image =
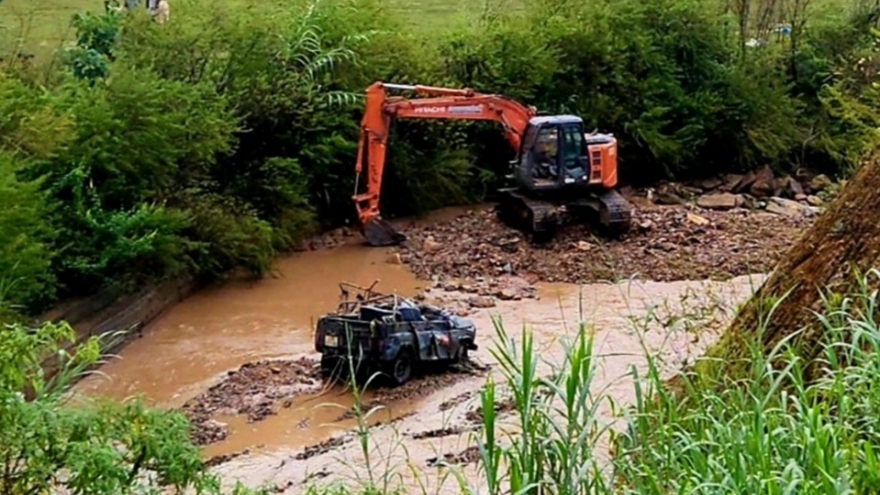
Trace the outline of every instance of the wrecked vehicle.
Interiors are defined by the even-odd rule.
[[[340,284],[341,300],[336,311],[320,318],[316,325],[314,345],[317,352],[321,353],[321,369],[323,377],[336,377],[349,374],[352,364],[356,374],[379,372],[389,378],[393,385],[402,385],[410,379],[415,368],[430,364],[458,364],[468,360],[468,351],[478,349],[475,340],[476,328],[472,321],[458,317],[443,309],[428,305],[420,305],[409,299],[393,294],[380,294],[372,290],[378,281],[366,288],[347,283]]]

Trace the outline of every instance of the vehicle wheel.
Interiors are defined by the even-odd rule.
[[[397,357],[391,365],[389,374],[393,384],[396,386],[402,385],[408,381],[412,375],[413,362],[411,352],[407,349],[403,349],[399,352]]]
[[[456,364],[462,364],[466,363],[469,359],[468,349],[465,346],[467,342],[462,342],[455,356],[453,363]]]
[[[340,376],[340,372],[344,370],[341,365],[342,361],[338,359],[322,357],[320,365],[320,370],[322,378],[330,380],[337,380]]]

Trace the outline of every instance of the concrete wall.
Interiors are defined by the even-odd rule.
[[[76,330],[76,341],[65,347],[71,353],[88,338],[123,331],[128,331],[124,338],[103,350],[108,353],[116,353],[132,340],[140,337],[146,327],[173,306],[197,290],[197,284],[190,278],[182,277],[144,288],[133,294],[120,296],[112,292],[105,292],[86,299],[66,303],[38,318],[38,323],[46,321],[66,321]],[[44,361],[44,368],[48,377],[54,376],[58,369],[57,358],[51,357]]]

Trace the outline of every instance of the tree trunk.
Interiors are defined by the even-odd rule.
[[[880,158],[880,150],[875,150],[866,159],[852,179],[843,187],[838,196],[784,257],[751,299],[741,307],[723,338],[710,352],[710,357],[721,358],[723,372],[738,377],[741,364],[734,364],[749,359],[748,342],[755,342],[762,328],[761,343],[766,353],[783,339],[800,329],[805,329],[795,340],[801,358],[813,363],[822,351],[821,342],[822,328],[814,313],[823,309],[823,293],[832,293],[845,296],[860,292],[858,276],[880,265]]]

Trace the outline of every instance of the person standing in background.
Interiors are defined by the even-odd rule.
[[[155,12],[154,19],[157,23],[162,24],[166,23],[169,19],[170,13],[170,8],[167,0],[158,0],[157,5]]]

